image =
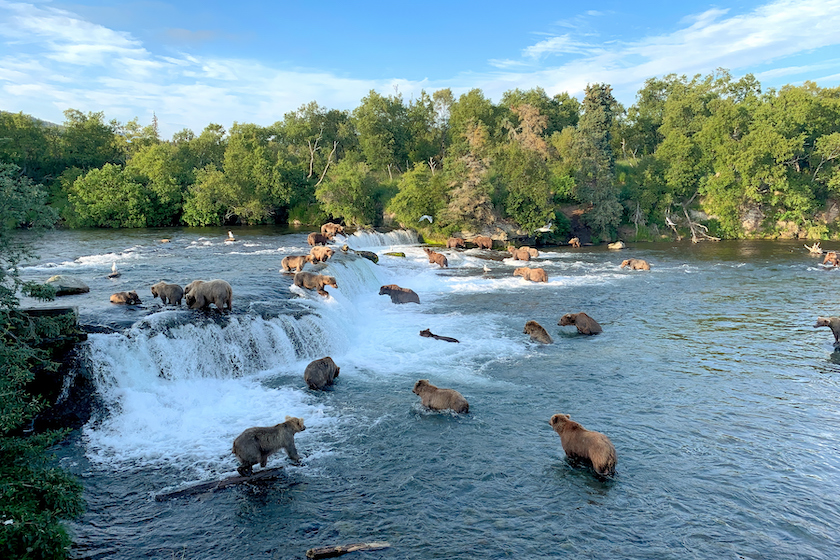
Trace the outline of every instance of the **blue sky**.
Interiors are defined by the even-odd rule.
[[[61,123],[64,110],[104,111],[106,118],[126,122],[136,117],[145,126],[155,113],[164,139],[187,127],[198,133],[211,122],[228,127],[235,121],[269,125],[313,99],[326,108],[353,109],[372,88],[385,95],[400,92],[407,100],[424,90],[451,88],[456,95],[478,87],[495,102],[508,89],[542,87],[551,95],[565,91],[580,98],[587,83],[610,83],[618,100],[629,107],[646,79],[673,73],[690,76],[727,68],[736,78],[753,72],[765,88],[812,81],[825,88],[840,85],[840,0],[739,1],[724,5],[701,2],[601,2],[596,5],[559,1],[499,2],[491,0],[462,2],[309,1],[239,2],[142,0],[122,3],[99,1],[0,1],[0,109]]]

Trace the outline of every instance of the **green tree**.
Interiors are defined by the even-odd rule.
[[[223,225],[229,217],[228,212],[233,206],[230,200],[231,196],[228,187],[228,182],[223,172],[217,169],[212,165],[208,165],[196,171],[195,175],[196,179],[194,184],[189,187],[189,191],[186,197],[182,219],[187,225],[195,227],[214,225]]]
[[[359,135],[359,144],[365,160],[372,170],[387,171],[392,178],[394,170],[399,171],[406,168],[406,164],[409,160],[408,149],[409,134],[407,110],[400,95],[384,97],[372,89],[368,96],[362,99],[360,104],[353,112],[352,118]]]
[[[85,114],[77,110],[69,109],[64,112],[65,120],[63,131],[60,137],[60,145],[66,167],[76,167],[86,170],[102,167],[105,163],[122,163],[124,159],[115,136],[116,130],[118,126],[116,122],[105,123],[103,112]]]
[[[174,144],[164,143],[153,143],[140,148],[131,159],[125,170],[126,174],[144,187],[151,200],[146,218],[146,225],[150,227],[173,225],[177,225],[182,211],[184,193],[187,181],[191,181],[193,177],[192,170],[181,167],[185,160],[177,158],[177,148]]]
[[[71,225],[81,227],[126,228],[138,228],[147,226],[147,216],[152,209],[152,201],[147,190],[139,183],[135,181],[117,165],[106,164],[100,169],[93,169],[75,181],[70,189],[68,199],[74,210]]]
[[[70,538],[61,520],[75,518],[83,513],[82,486],[65,472],[53,466],[48,449],[64,437],[67,432],[51,432],[28,436],[22,436],[22,430],[44,406],[42,400],[26,391],[36,369],[54,369],[57,365],[49,362],[47,353],[39,348],[44,339],[57,336],[58,325],[54,322],[37,322],[20,311],[17,294],[20,289],[31,295],[49,296],[45,290],[22,283],[18,274],[18,263],[30,254],[14,235],[14,228],[50,226],[57,216],[46,205],[47,191],[20,174],[21,170],[16,166],[0,163],[0,207],[3,211],[0,227],[0,555],[4,558],[39,558],[62,559],[69,555]]]
[[[618,191],[614,177],[615,161],[612,149],[612,140],[611,133],[616,104],[611,92],[611,87],[605,84],[587,85],[583,105],[583,113],[578,123],[575,147],[578,165],[577,196],[580,200],[591,205],[591,209],[585,214],[586,221],[601,238],[607,239],[612,237],[612,231],[620,223],[623,207],[618,201]]]
[[[343,218],[348,225],[362,226],[371,225],[375,222],[376,194],[378,185],[366,164],[345,159],[340,162],[329,171],[325,180],[316,188],[316,197],[326,212],[336,218]]]
[[[390,201],[386,210],[394,214],[396,221],[404,227],[417,227],[421,216],[428,215],[433,218],[432,225],[439,223],[437,219],[439,212],[446,206],[446,186],[445,177],[442,172],[435,172],[428,164],[416,163],[413,168],[402,175],[398,184],[398,192]]]

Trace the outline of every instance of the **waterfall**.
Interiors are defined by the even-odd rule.
[[[343,242],[353,249],[382,248],[394,246],[417,245],[419,242],[417,231],[400,229],[384,233],[373,231],[358,231],[345,238]]]

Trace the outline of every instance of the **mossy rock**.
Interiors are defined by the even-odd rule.
[[[404,252],[386,252],[385,255],[389,256],[405,258],[405,256],[406,256]]]

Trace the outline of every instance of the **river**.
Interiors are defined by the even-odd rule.
[[[84,344],[104,407],[60,449],[61,464],[79,476],[85,487],[86,515],[70,525],[76,559],[191,559],[302,558],[307,548],[363,541],[387,541],[392,546],[365,558],[458,559],[543,558],[641,559],[800,558],[835,560],[840,554],[840,411],[840,363],[830,330],[812,328],[818,315],[840,315],[836,292],[840,270],[826,268],[798,242],[637,243],[620,252],[597,247],[547,249],[527,265],[545,268],[550,281],[533,284],[511,274],[520,263],[495,250],[447,250],[448,270],[429,263],[413,232],[361,233],[339,240],[352,248],[377,252],[380,264],[340,252],[326,264],[306,267],[337,278],[328,299],[292,286],[292,276],[278,272],[283,255],[308,253],[307,232],[266,227],[237,229],[235,243],[225,243],[226,228],[49,232],[36,243],[39,257],[22,268],[23,278],[43,281],[55,273],[76,276],[91,286],[91,293],[61,298],[59,304],[78,306],[83,324],[104,327]],[[156,494],[237,474],[230,443],[246,427],[274,425],[288,415],[302,417],[307,429],[295,436],[302,463],[293,465],[281,451],[268,464],[285,467],[279,480],[158,502]],[[568,463],[548,418],[559,412],[610,437],[619,455],[616,475],[607,481]],[[154,282],[225,278],[234,289],[232,314],[163,306],[148,290]],[[418,378],[460,391],[470,403],[469,415],[425,411],[411,390]],[[329,354],[342,369],[336,385],[329,391],[310,391],[302,380],[306,363]],[[584,311],[602,324],[603,334],[588,337],[556,324],[564,313]],[[378,288],[391,282],[416,291],[421,304],[394,305]],[[526,320],[537,320],[555,340],[550,346],[533,343],[522,331]],[[144,302],[137,307],[109,304],[109,294],[135,288]],[[621,260],[632,257],[649,260],[651,271],[620,269]],[[455,344],[418,336],[425,329],[461,340]],[[120,278],[106,278],[115,262]]]

